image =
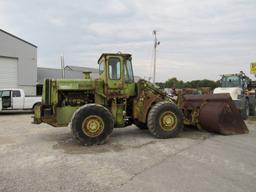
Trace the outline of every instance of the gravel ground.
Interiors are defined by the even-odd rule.
[[[105,145],[88,147],[79,146],[72,138],[69,128],[53,128],[45,124],[35,125],[31,124],[31,114],[0,115],[0,191],[9,192],[19,191],[23,192],[48,191],[77,191],[153,191],[193,191],[197,192],[222,191],[242,192],[246,191],[256,192],[256,121],[246,121],[251,133],[243,135],[224,136],[188,129],[183,132],[178,138],[163,140],[153,138],[147,130],[140,130],[134,126],[124,129],[115,129],[111,137]]]

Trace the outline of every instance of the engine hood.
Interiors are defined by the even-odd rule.
[[[238,99],[238,95],[241,95],[242,91],[242,89],[238,87],[233,87],[227,88],[217,87],[219,88],[215,88],[213,92],[214,94],[223,93],[229,93],[232,99],[232,100],[236,100]]]

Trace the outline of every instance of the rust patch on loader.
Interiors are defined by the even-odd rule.
[[[185,95],[182,102],[181,107],[183,111],[185,118],[184,123],[188,125],[194,125],[201,129],[225,135],[240,134],[244,134],[249,132],[247,127],[243,120],[241,115],[239,111],[236,107],[229,94],[210,94],[206,95]]]

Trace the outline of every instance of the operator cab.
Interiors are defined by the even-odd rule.
[[[119,96],[124,95],[131,96],[135,94],[135,87],[133,71],[132,64],[132,58],[130,54],[125,54],[119,53],[115,54],[111,53],[105,53],[103,54],[102,54],[98,61],[99,67],[99,69],[100,79],[103,80],[106,85],[106,88],[105,93],[108,95],[114,95]]]
[[[240,74],[223,75],[221,79],[221,87],[236,87],[243,88],[241,89],[247,88],[249,81],[248,77],[247,77],[242,73],[238,73]]]

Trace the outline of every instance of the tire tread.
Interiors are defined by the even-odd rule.
[[[159,102],[153,106],[149,112],[148,116],[148,120],[147,122],[148,128],[152,135],[156,137],[156,138],[160,138],[164,139],[177,136],[177,135],[179,132],[183,127],[183,123],[178,125],[179,126],[177,130],[174,131],[174,135],[173,133],[171,136],[167,134],[165,135],[161,134],[154,125],[155,118],[157,115],[158,110],[162,107],[166,105],[175,105],[171,103],[166,101],[161,101],[163,102]],[[181,115],[182,118],[182,114],[178,114]],[[177,108],[176,105],[175,107]],[[178,120],[179,122],[179,119]]]
[[[73,115],[70,127],[73,135],[73,138],[79,143],[85,145],[99,145],[104,143],[108,138],[112,132],[113,131],[114,123],[112,116],[108,109],[101,105],[97,104],[87,104],[76,110],[76,111]],[[112,126],[109,131],[110,132],[105,138],[101,139],[90,140],[86,141],[79,133],[79,131],[77,127],[76,126],[80,120],[80,117],[83,115],[84,111],[84,110],[88,110],[89,107],[91,111],[98,110],[96,111],[100,111],[100,114],[103,114],[109,117],[108,119],[110,122],[110,123]]]

